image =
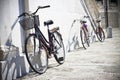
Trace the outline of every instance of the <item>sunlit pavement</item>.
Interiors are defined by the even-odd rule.
[[[34,72],[27,75],[21,78],[17,79],[18,80],[120,80],[120,29],[116,28],[114,28],[113,31],[113,38],[105,38],[107,39],[103,42],[100,42],[98,41],[90,44],[90,47],[86,50],[82,49],[78,49],[71,52],[67,53],[66,58],[66,60],[64,64],[59,66],[58,65],[55,61],[54,58],[51,60],[49,60],[49,69],[44,74],[40,75]]]

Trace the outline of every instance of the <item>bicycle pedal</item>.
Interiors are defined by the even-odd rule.
[[[62,56],[61,58],[60,56],[59,61],[63,61],[64,60]]]

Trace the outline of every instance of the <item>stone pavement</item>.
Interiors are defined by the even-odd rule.
[[[108,38],[104,41],[106,42],[97,42],[91,43],[90,47],[87,50],[81,49],[76,50],[71,52],[66,55],[66,60],[64,64],[59,66],[58,65],[55,61],[56,60],[49,60],[49,68],[46,73],[45,73],[41,75],[38,74],[33,72],[21,78],[17,79],[18,80],[120,80],[120,29],[116,28],[114,28],[113,31],[113,38]]]

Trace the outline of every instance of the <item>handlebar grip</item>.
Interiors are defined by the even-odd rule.
[[[46,8],[50,7],[50,5],[46,5],[48,6],[39,6],[39,9]]]
[[[50,7],[50,5],[46,5],[48,6],[38,6],[37,10],[33,13],[31,14],[35,15],[39,9],[41,9]]]

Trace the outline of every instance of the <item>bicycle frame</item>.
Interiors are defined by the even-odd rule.
[[[52,33],[49,29],[49,25],[47,25],[48,33],[48,38],[49,40],[46,39],[43,34],[40,30],[38,26],[40,26],[39,21],[39,16],[35,15],[39,9],[41,9],[45,8],[50,7],[49,5],[47,6],[39,6],[38,8],[34,13],[30,14],[25,12],[18,16],[18,17],[25,16],[30,16],[34,18],[34,24],[33,24],[31,29],[34,28],[35,30],[35,34],[37,38],[38,38],[41,43],[42,41],[42,44],[46,47],[49,52],[48,56],[49,55],[51,55],[52,51],[54,53],[53,41],[53,37],[57,42],[59,45],[60,45],[58,41],[56,40],[58,39],[55,39],[55,37],[53,33],[54,33],[53,31]],[[60,29],[57,29],[54,31],[58,33],[57,34],[61,35],[56,31]],[[50,24],[53,23],[52,21]],[[33,32],[33,34],[34,34],[34,33]],[[61,37],[61,39],[62,39],[62,38]]]
[[[20,21],[21,26],[26,30],[34,29],[33,33],[30,33],[26,39],[25,42],[25,52],[26,58],[31,68],[30,67],[30,71],[31,69],[36,72],[41,74],[45,72],[46,72],[46,71],[48,67],[48,58],[49,58],[53,57],[51,55],[52,53],[55,59],[60,65],[64,63],[65,59],[65,51],[64,46],[61,35],[58,31],[60,27],[54,28],[51,30],[49,30],[49,25],[53,24],[53,22],[54,21],[50,20],[44,22],[44,26],[47,26],[48,32],[48,36],[49,40],[46,39],[46,37],[44,37],[44,35],[39,28],[40,25],[39,20],[39,16],[37,15],[36,14],[39,9],[47,8],[51,6],[48,5],[46,6],[39,6],[36,10],[36,11],[30,14],[25,12],[18,16],[18,18],[22,17],[23,16],[25,17],[21,20]],[[61,52],[62,49],[62,54]]]
[[[88,36],[88,32],[87,34],[88,31],[87,26],[84,22],[80,23],[82,24],[81,29],[83,29],[83,30],[85,34],[85,36],[89,37]]]
[[[50,41],[48,41],[40,30],[36,25],[35,28],[35,33],[37,37],[45,46],[48,50],[52,50],[50,48]],[[48,36],[50,36],[50,33],[48,32],[49,35]],[[50,38],[51,37],[49,37],[49,38]]]
[[[36,34],[38,39],[43,43],[49,52],[50,53],[47,55],[51,55],[53,51],[54,52],[55,52],[53,46],[53,36],[54,38],[57,42],[59,45],[60,45],[58,41],[56,39],[52,32],[51,33],[48,27],[48,35],[49,41],[48,41],[38,27],[39,26],[35,26],[35,34]]]
[[[98,29],[102,28],[101,23],[101,21],[98,21],[97,24],[96,30],[98,27]],[[97,32],[96,31],[96,33],[97,33]]]

